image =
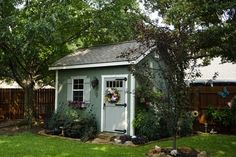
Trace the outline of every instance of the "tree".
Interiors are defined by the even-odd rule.
[[[195,33],[195,34],[192,38],[188,44],[192,47],[192,52],[195,52],[195,57],[199,57],[199,58],[207,56],[210,57],[220,56],[226,60],[235,62],[236,56],[235,50],[236,32],[235,34],[236,26],[235,24],[236,20],[236,0],[226,0],[228,1],[220,0],[199,1],[191,0],[176,1],[158,0],[152,0],[148,1],[144,0],[147,8],[153,11],[157,11],[167,25],[172,25],[175,29],[179,27],[186,27]]]
[[[31,124],[33,113],[34,87],[36,82],[44,80],[48,75],[48,64],[52,63],[52,61],[66,51],[65,45],[59,44],[63,40],[55,30],[56,30],[62,27],[63,18],[67,18],[64,9],[64,4],[62,4],[55,6],[56,2],[52,3],[48,2],[43,3],[39,1],[24,1],[17,3],[19,1],[3,1],[1,5],[1,16],[0,14],[1,22],[0,48],[1,58],[1,77],[14,80],[22,87],[25,92],[24,101],[25,107],[25,115],[27,118],[29,123]],[[57,51],[57,53],[53,52]]]
[[[138,3],[134,0],[128,0],[130,1],[122,0],[117,1],[109,0],[104,1],[98,0],[91,0],[89,4],[93,7],[93,11],[92,14],[89,19],[90,23],[90,27],[84,31],[83,30],[82,35],[79,39],[82,43],[83,48],[84,46],[86,47],[94,45],[112,43],[116,43],[121,41],[125,41],[135,39],[136,34],[135,33],[135,24],[139,22],[140,20],[141,22],[140,17],[141,16],[139,12]]]
[[[177,149],[177,144],[176,140],[177,134],[179,130],[179,123],[181,118],[187,110],[189,105],[187,87],[185,80],[187,76],[186,70],[188,69],[190,64],[191,58],[195,57],[196,53],[192,49],[189,43],[193,42],[193,37],[195,34],[196,26],[194,21],[188,20],[192,14],[188,14],[185,12],[179,12],[180,9],[184,10],[188,10],[189,8],[186,1],[173,1],[151,0],[149,1],[145,1],[145,6],[154,11],[158,11],[160,16],[165,20],[166,26],[162,27],[151,22],[147,25],[141,25],[141,28],[138,30],[143,30],[140,36],[141,40],[145,43],[148,41],[151,41],[151,46],[156,48],[156,52],[159,56],[158,60],[160,68],[157,70],[155,72],[162,76],[165,82],[166,89],[163,90],[163,96],[162,101],[155,104],[157,108],[162,114],[163,118],[167,121],[168,127],[173,138],[173,149]],[[191,72],[191,76],[193,75]]]
[[[47,67],[60,57],[70,52],[68,49],[71,45],[82,46],[87,46],[107,42],[116,42],[118,41],[132,38],[134,34],[127,22],[131,22],[137,20],[136,15],[132,12],[125,14],[125,7],[131,10],[135,1],[130,1],[127,6],[124,2],[122,3],[115,2],[101,3],[99,0],[95,1],[78,1],[74,0],[66,1],[57,0],[53,1],[37,0],[23,0],[21,1],[13,0],[1,1],[0,6],[0,26],[1,30],[0,35],[0,65],[1,69],[0,73],[0,77],[6,79],[13,79],[22,87],[25,92],[25,113],[25,117],[27,117],[29,124],[32,124],[34,99],[34,90],[35,84],[49,79],[50,74]],[[119,24],[117,20],[112,18],[113,14],[119,17]],[[112,23],[99,23],[102,18],[103,20]],[[118,31],[117,32],[119,25],[122,30]],[[97,19],[96,15],[100,17]],[[103,4],[101,8],[100,4]],[[116,10],[111,9],[116,8]]]
[[[159,109],[164,109],[163,111],[165,114],[169,112],[168,116],[171,117],[170,126],[173,137],[173,148],[176,149],[176,134],[178,126],[178,120],[188,103],[186,100],[186,85],[184,81],[187,76],[186,70],[190,68],[190,60],[199,58],[220,56],[226,60],[231,61],[235,61],[236,54],[235,51],[236,28],[235,21],[236,18],[235,9],[236,0],[225,1],[221,0],[213,1],[206,1],[184,0],[180,1],[176,0],[171,1],[167,0],[143,0],[145,7],[151,11],[158,11],[159,16],[163,18],[166,27],[161,27],[155,23],[149,20],[147,25],[141,27],[141,40],[145,42],[149,41],[153,42],[152,46],[156,46],[157,52],[165,66],[162,71],[164,71],[162,74],[165,78],[168,91],[166,95],[167,100],[165,102],[168,104],[164,107],[159,103]],[[195,76],[192,73],[191,76]]]
[[[188,2],[190,6],[195,7],[189,12],[195,17],[192,20],[196,19],[196,24],[201,26],[204,29],[198,29],[196,35],[194,36],[195,42],[192,43],[197,46],[196,53],[201,52],[211,57],[220,56],[226,61],[236,62],[235,44],[236,40],[236,0],[229,0],[225,1],[221,0],[215,1],[207,1],[204,3],[200,3],[192,0]]]
[[[187,87],[185,80],[186,75],[185,70],[189,67],[190,61],[188,58],[189,56],[189,50],[185,44],[189,37],[189,33],[184,30],[176,30],[174,31],[168,28],[156,28],[151,29],[143,27],[145,28],[140,28],[144,33],[140,36],[143,43],[148,44],[147,46],[155,47],[155,52],[160,58],[154,58],[159,64],[157,69],[150,69],[152,72],[152,78],[154,86],[158,89],[162,91],[161,99],[154,103],[155,106],[167,123],[170,132],[173,138],[173,149],[177,149],[176,140],[177,134],[179,130],[179,122],[181,118],[187,110],[187,106],[189,105]],[[159,75],[164,81],[165,86],[159,87],[159,84],[155,80],[155,75]],[[152,42],[146,42],[150,40]]]

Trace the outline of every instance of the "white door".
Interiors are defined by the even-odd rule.
[[[103,96],[104,102],[103,106],[104,114],[104,131],[112,132],[125,133],[126,133],[127,127],[127,114],[126,116],[127,110],[127,105],[126,84],[127,78],[113,77],[105,77],[104,80],[104,87]]]

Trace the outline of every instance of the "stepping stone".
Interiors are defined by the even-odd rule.
[[[98,134],[96,138],[92,141],[90,142],[93,143],[99,143],[103,144],[110,143],[114,142],[114,139],[119,137],[119,135],[112,133],[102,133]]]

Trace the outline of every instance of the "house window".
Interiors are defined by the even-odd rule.
[[[84,79],[73,79],[73,101],[82,101],[80,102],[84,101]]]

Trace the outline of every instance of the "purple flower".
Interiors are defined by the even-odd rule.
[[[68,104],[69,102],[69,106],[73,107],[71,108],[80,109],[87,107],[86,106],[85,102],[79,101],[69,101]]]

